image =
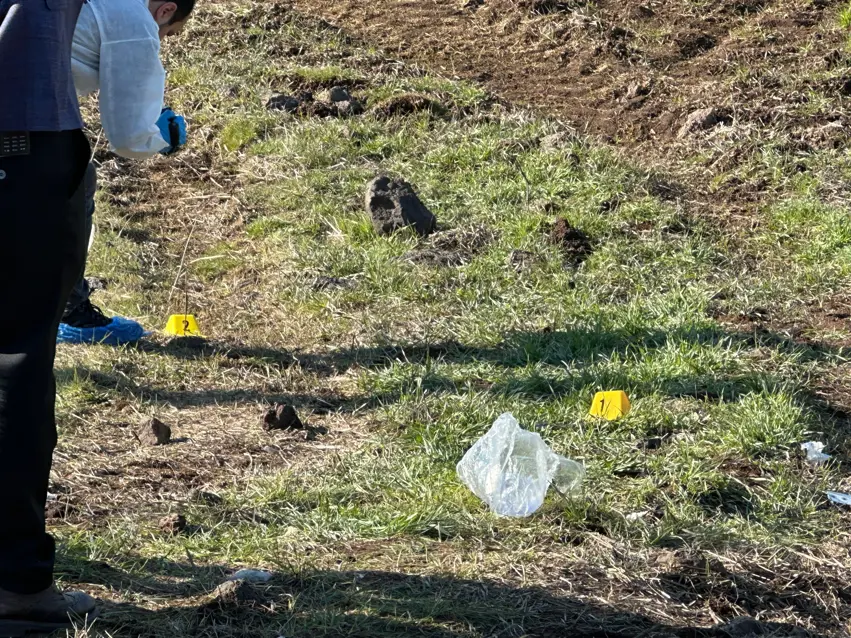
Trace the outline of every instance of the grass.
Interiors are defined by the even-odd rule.
[[[61,543],[60,572],[64,585],[83,585],[106,601],[105,615],[86,635],[111,636],[488,636],[603,635],[677,634],[744,614],[833,636],[847,630],[848,514],[827,504],[826,489],[848,490],[848,424],[840,405],[847,329],[801,309],[842,305],[849,275],[847,211],[812,188],[767,205],[748,232],[654,194],[654,174],[551,120],[496,103],[481,89],[392,64],[335,31],[281,7],[237,1],[207,3],[179,43],[168,46],[172,107],[189,115],[194,130],[184,155],[139,166],[105,165],[92,271],[113,280],[96,301],[160,327],[188,301],[209,341],[168,340],[156,334],[137,348],[61,347],[58,358],[60,442],[51,490],[74,508],[52,526]],[[583,496],[566,503],[553,495],[535,517],[499,520],[456,479],[454,464],[505,410],[541,434],[556,452],[584,462],[589,472]],[[407,232],[378,237],[362,205],[365,184],[379,172],[406,178],[440,219],[440,232],[425,240]],[[293,80],[322,85],[348,80],[368,106],[366,115],[340,119],[268,113],[264,97],[292,86]],[[241,604],[207,605],[211,590],[240,566],[271,568],[274,581]],[[291,402],[315,432],[266,433],[260,428],[263,412],[273,402]],[[615,423],[586,414],[595,391],[623,388],[633,400],[633,412]],[[561,216],[588,235],[593,251],[579,260],[549,240],[549,227]],[[177,442],[162,449],[140,448],[131,431],[152,414],[173,425]],[[369,106],[415,91],[446,108],[390,116]],[[800,442],[821,439],[836,460],[816,469],[802,461]],[[161,516],[185,513],[190,527],[176,537],[159,531]],[[419,257],[434,253],[460,258],[447,267]]]

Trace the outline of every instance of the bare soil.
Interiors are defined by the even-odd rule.
[[[616,0],[557,2],[534,0],[485,0],[481,3],[397,1],[370,4],[353,0],[296,0],[295,4],[358,33],[387,50],[418,58],[455,76],[481,81],[500,95],[516,103],[532,105],[567,118],[588,131],[627,141],[668,140],[674,138],[688,113],[701,107],[735,103],[737,117],[751,119],[771,117],[762,104],[738,100],[729,87],[738,67],[749,66],[780,69],[820,68],[842,61],[843,34],[835,28],[836,9],[842,4],[834,0],[729,0],[705,4],[684,1]]]
[[[614,0],[558,2],[550,0],[481,0],[476,2],[397,0],[373,4],[356,0],[294,0],[294,6],[378,45],[391,54],[412,59],[449,76],[476,81],[511,103],[526,105],[571,122],[580,132],[595,135],[626,148],[639,149],[648,166],[664,165],[691,185],[691,196],[708,191],[714,179],[736,171],[759,150],[757,140],[783,139],[788,151],[800,153],[843,146],[848,141],[844,95],[850,91],[843,70],[848,64],[845,37],[838,24],[839,0],[732,0],[704,3],[687,0]],[[713,200],[720,200],[733,209],[749,209],[761,202],[768,187],[763,178],[736,177],[715,180]],[[732,124],[739,133],[738,143],[707,149],[700,141],[715,129]],[[695,127],[689,117],[703,109],[716,115]],[[712,155],[696,168],[690,160],[698,153]]]

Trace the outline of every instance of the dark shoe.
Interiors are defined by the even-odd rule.
[[[120,317],[107,317],[101,309],[87,299],[72,311],[64,316],[58,330],[57,343],[76,344],[97,344],[117,346],[137,342],[148,334],[141,324],[133,320]]]
[[[106,316],[99,307],[93,304],[87,299],[81,303],[72,311],[66,314],[62,319],[62,323],[70,326],[74,328],[84,329],[105,327],[111,323],[111,319]]]
[[[63,629],[70,629],[77,625],[83,625],[97,617],[98,613],[96,602],[93,598],[82,592],[61,593],[55,585],[42,592],[31,595],[17,594],[0,589],[0,638],[18,638],[33,633],[48,633]]]

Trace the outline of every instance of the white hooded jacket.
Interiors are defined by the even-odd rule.
[[[77,93],[83,97],[99,90],[99,102],[102,125],[111,149],[121,156],[140,159],[151,157],[171,145],[163,137],[157,125],[163,106],[166,74],[160,59],[159,27],[148,9],[148,0],[86,0],[78,20],[72,46],[72,69]]]

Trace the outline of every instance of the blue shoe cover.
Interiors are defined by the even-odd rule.
[[[111,323],[104,327],[88,328],[78,328],[62,323],[59,327],[57,343],[76,344],[99,344],[116,346],[136,342],[148,334],[138,322],[118,316],[112,318]]]

